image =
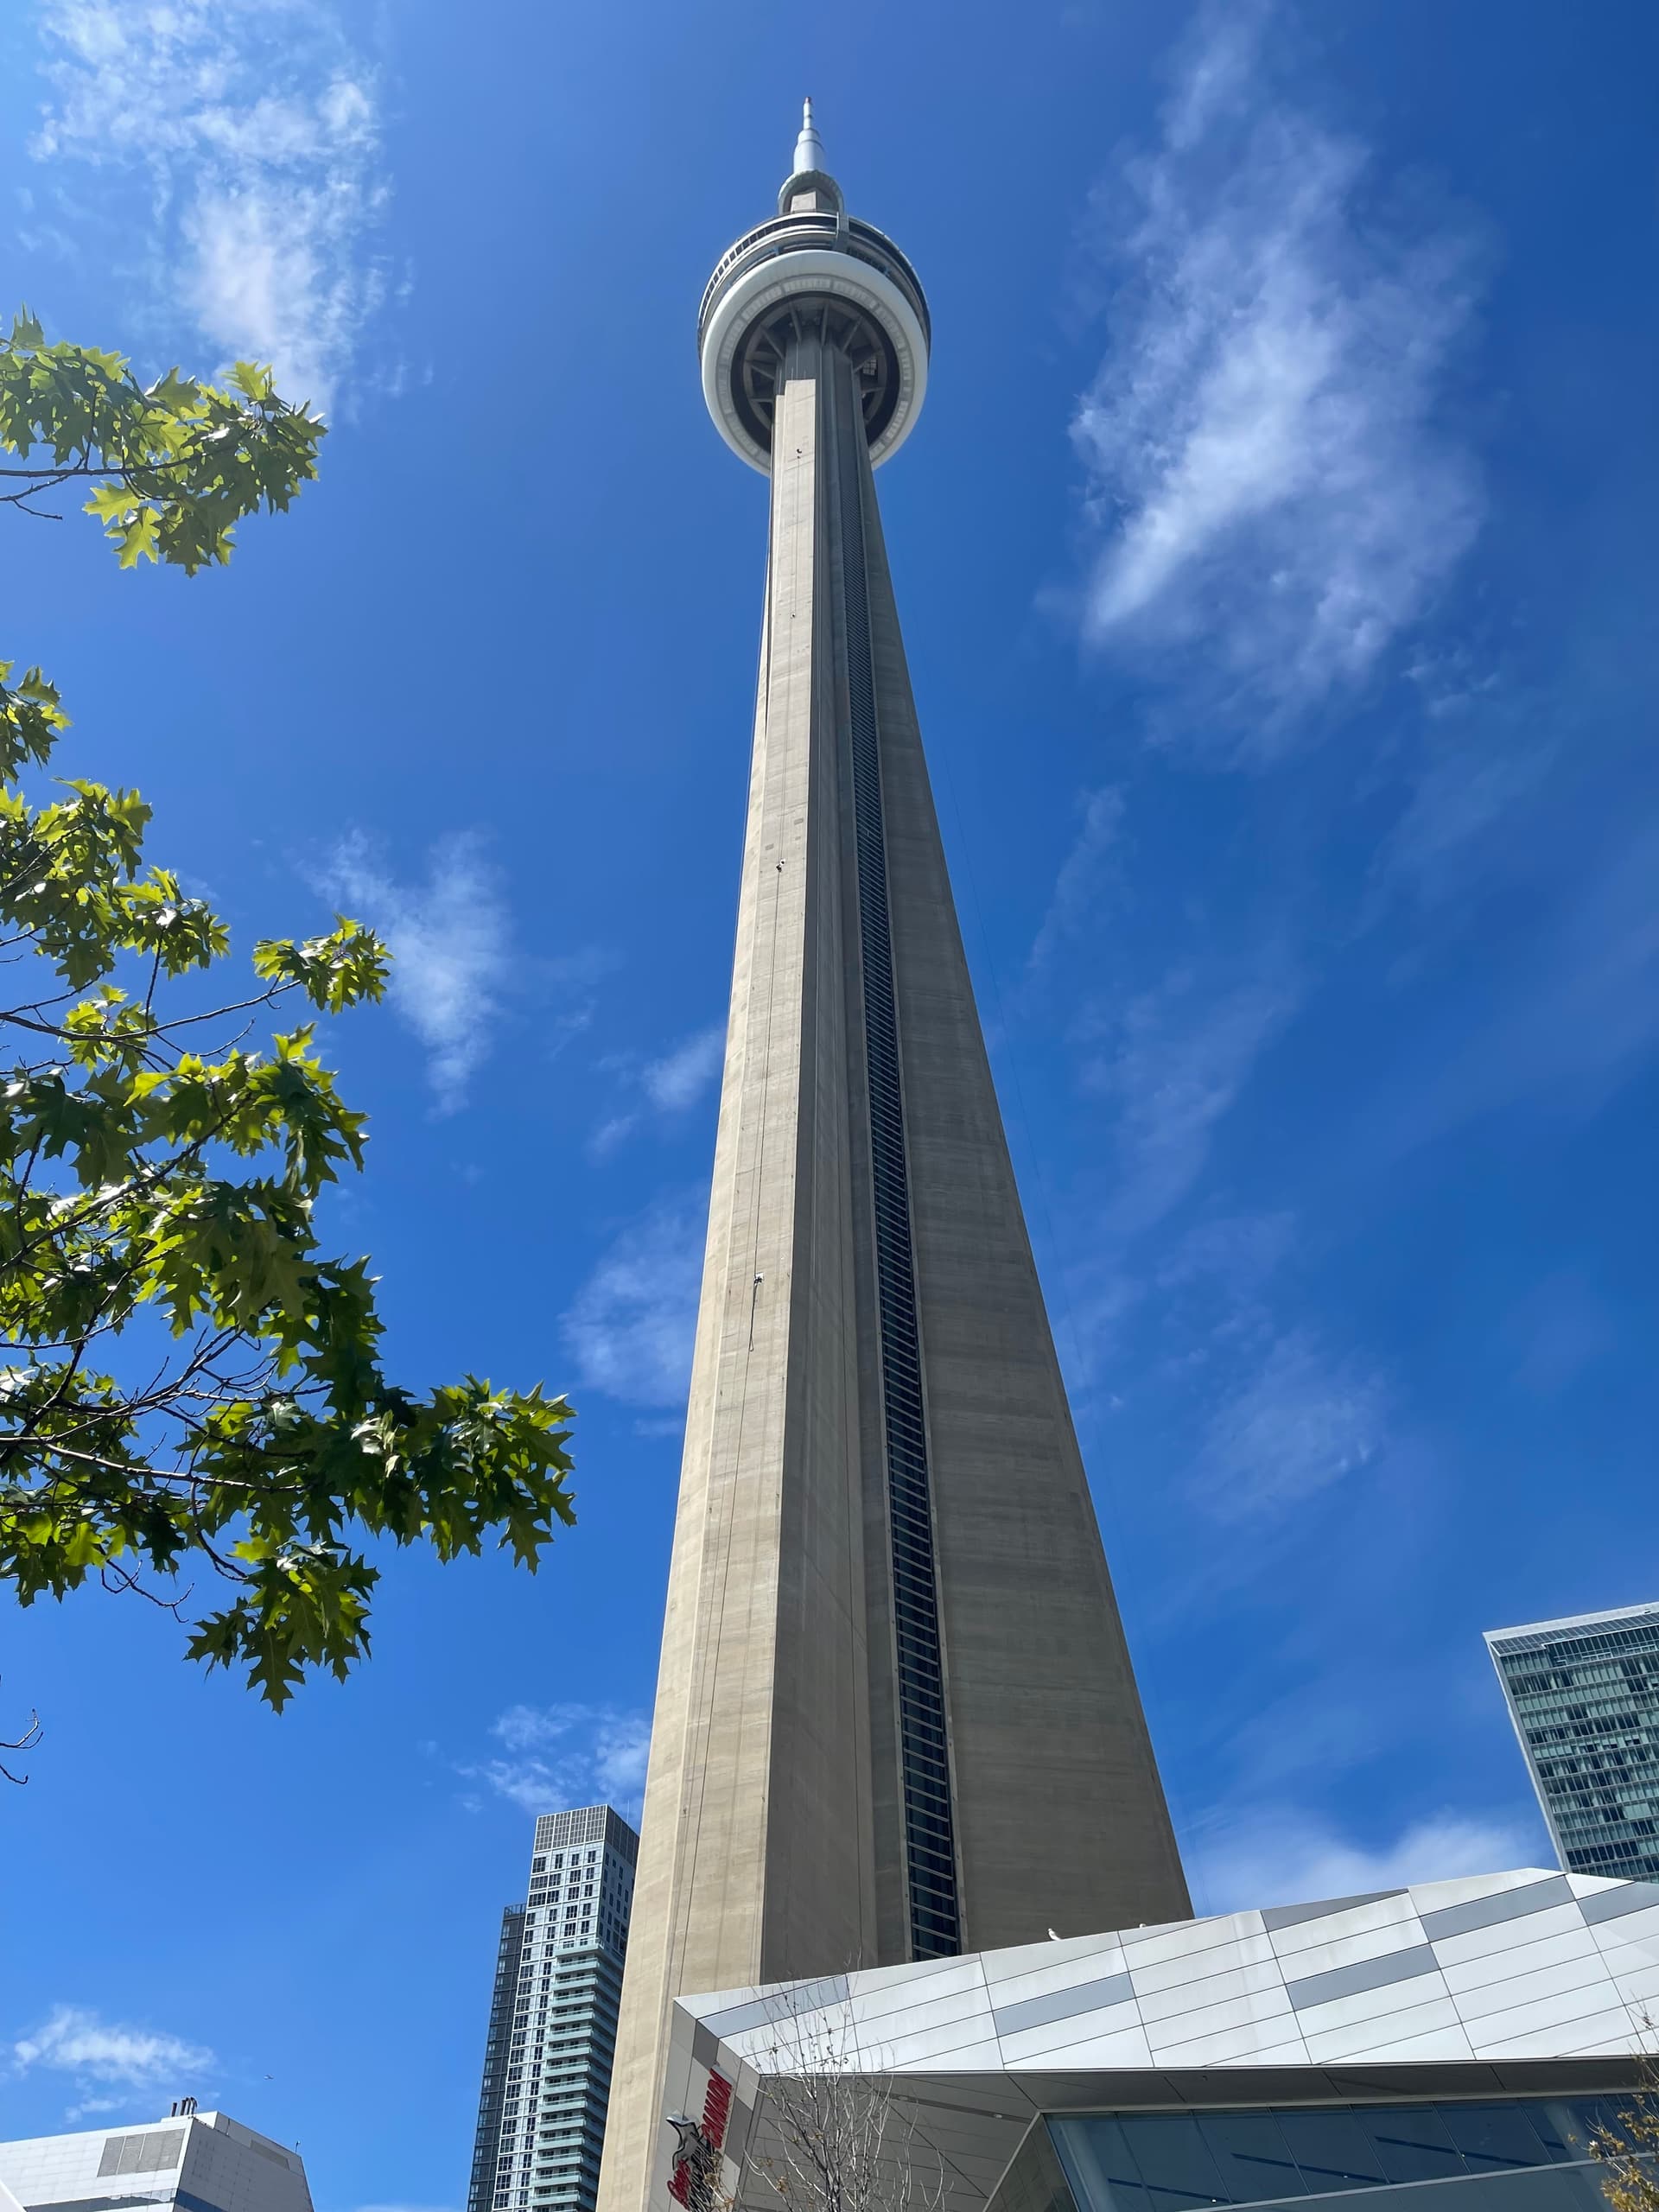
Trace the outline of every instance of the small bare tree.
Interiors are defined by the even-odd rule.
[[[29,1721],[17,1738],[0,1740],[0,1753],[14,1753],[33,1750],[40,1742],[42,1732],[38,1714],[31,1712]],[[28,1775],[16,1773],[0,1758],[0,1777],[15,1784],[26,1784],[29,1779]]]
[[[1611,2124],[1598,2127],[1590,2139],[1591,2156],[1605,2169],[1599,2179],[1602,2192],[1615,2212],[1659,2212],[1659,2059],[1655,2056],[1655,2031],[1652,2020],[1645,2013],[1641,2020],[1642,2041],[1637,2087]]]
[[[944,2160],[925,2135],[915,2101],[903,2094],[881,2052],[858,2050],[849,2004],[816,2005],[809,1984],[780,1994],[769,2041],[750,2057],[760,2077],[760,2091],[742,2161],[734,2204],[746,2209],[772,2197],[789,2212],[938,2212],[946,2191]]]

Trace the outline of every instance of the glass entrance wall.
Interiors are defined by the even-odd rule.
[[[1052,2117],[1046,2125],[1078,2212],[1185,2212],[1185,2208],[1305,2206],[1309,2201],[1409,2191],[1411,2212],[1466,2212],[1500,2203],[1518,2212],[1605,2212],[1606,2202],[1590,2161],[1590,2140],[1599,2126],[1615,2126],[1624,2099],[1560,2098],[1474,2103],[1456,2102]]]

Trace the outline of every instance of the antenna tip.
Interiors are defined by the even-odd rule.
[[[793,173],[798,175],[824,168],[823,149],[814,123],[812,100],[809,95],[803,102],[803,121],[795,151]]]

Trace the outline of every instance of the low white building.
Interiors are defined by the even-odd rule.
[[[905,2158],[922,2169],[917,2199],[945,2212],[1183,2212],[1183,2208],[1397,2202],[1406,2212],[1605,2212],[1590,2140],[1651,2083],[1649,2018],[1659,2005],[1659,1885],[1524,1869],[1320,1903],[1279,1907],[677,2000],[651,2202],[653,2212],[777,2209],[791,2113],[835,2112],[834,2083],[863,2077],[891,2101]]]
[[[313,2212],[301,2155],[220,2113],[183,2108],[154,2122],[0,2143],[0,2212],[12,2212],[3,2201],[8,2193],[22,2212],[140,2212],[140,2208],[182,2212]]]

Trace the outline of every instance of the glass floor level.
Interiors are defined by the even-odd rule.
[[[1590,2155],[1591,2139],[1599,2126],[1614,2126],[1624,2100],[1558,2098],[1461,2103],[1052,2117],[1046,2124],[1077,2212],[1186,2212],[1186,2208],[1305,2206],[1311,2201],[1396,2194],[1405,2212],[1602,2212],[1607,2209]]]

